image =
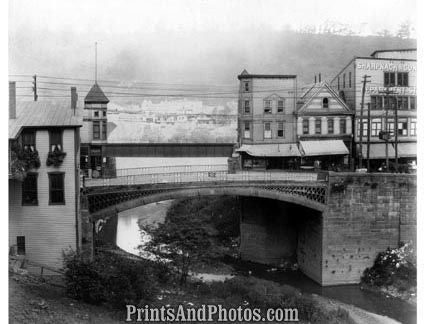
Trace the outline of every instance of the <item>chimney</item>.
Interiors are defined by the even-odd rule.
[[[321,81],[321,73],[319,73],[319,84]]]
[[[314,83],[315,85],[317,81],[316,76],[315,74],[314,79]]]
[[[76,87],[71,87],[71,108],[74,112],[74,116],[75,114],[75,113],[77,106],[78,95],[77,92]]]
[[[12,81],[10,82],[9,83],[9,119],[16,119],[16,82]]]

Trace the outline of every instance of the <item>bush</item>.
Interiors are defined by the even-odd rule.
[[[383,286],[387,287],[391,285],[401,291],[405,291],[416,286],[417,270],[416,268],[414,252],[411,244],[406,244],[397,249],[391,249],[389,248],[384,252],[379,253],[372,267],[365,270],[361,282],[374,286],[382,287]]]
[[[330,306],[321,301],[319,297],[315,298],[310,295],[303,295],[295,288],[288,286],[283,286],[277,283],[260,279],[253,277],[245,277],[239,276],[223,282],[203,283],[194,283],[191,288],[198,294],[211,298],[218,298],[223,300],[224,307],[236,307],[248,301],[247,307],[255,307],[264,309],[281,307],[292,308],[298,308],[299,319],[313,323],[344,323],[348,321],[348,312],[336,306]]]
[[[138,304],[147,302],[152,300],[158,290],[157,282],[162,279],[158,277],[159,269],[152,262],[140,260],[135,260],[129,259],[124,256],[113,254],[99,254],[91,261],[73,253],[65,255],[65,274],[67,294],[71,297],[88,303],[95,304],[106,302],[118,308],[130,304]]]

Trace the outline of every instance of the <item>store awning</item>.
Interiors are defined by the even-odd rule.
[[[370,151],[369,158],[372,159],[385,159],[386,157],[386,153],[385,144],[383,143],[380,143],[376,144],[370,144]],[[388,146],[388,157],[393,160],[395,156],[395,152],[393,147],[391,143],[389,143]],[[362,146],[362,150],[363,158],[366,159],[367,157],[367,146],[368,145],[364,144]]]
[[[399,143],[398,146],[398,156],[401,157],[416,157],[417,155],[417,150],[416,143]]]
[[[349,151],[342,140],[319,140],[315,141],[300,141],[300,145],[304,156],[312,156],[333,155],[344,155],[349,154]]]
[[[300,152],[295,142],[290,144],[263,144],[251,145],[245,144],[235,151],[238,152],[244,152],[252,156],[261,157],[296,157],[301,156]]]

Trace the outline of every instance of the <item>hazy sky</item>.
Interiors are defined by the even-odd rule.
[[[45,73],[86,77],[92,74],[94,41],[99,42],[99,73],[107,77],[146,78],[166,79],[171,74],[186,77],[186,68],[203,71],[208,64],[214,65],[213,61],[237,56],[236,51],[257,49],[266,39],[271,44],[281,41],[272,37],[288,27],[296,30],[308,25],[318,27],[328,21],[347,24],[360,35],[369,35],[385,29],[394,33],[402,22],[408,21],[416,25],[416,4],[414,0],[356,0],[350,1],[314,0],[189,0],[156,0],[152,1],[140,0],[11,0],[9,4],[9,73]],[[218,62],[211,70],[217,70]],[[232,75],[238,72],[238,65]]]
[[[200,30],[231,30],[248,27],[270,27],[276,29],[281,29],[288,25],[294,28],[298,28],[305,25],[319,25],[328,20],[337,21],[357,26],[367,23],[371,31],[385,29],[394,31],[400,23],[408,19],[416,24],[416,4],[414,0],[354,0],[350,1],[334,0],[256,0],[208,0],[171,0],[167,1],[159,0],[150,1],[140,0],[44,0],[40,1],[26,0],[14,0],[9,2],[9,25],[11,30],[16,30],[23,26],[42,29],[83,31],[94,38],[105,37],[112,33],[121,32],[168,30],[179,30],[183,31]]]

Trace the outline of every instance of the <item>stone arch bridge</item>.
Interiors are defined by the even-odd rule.
[[[365,268],[371,266],[377,253],[389,247],[397,247],[401,242],[416,241],[416,177],[411,175],[342,173],[325,172],[321,173],[285,172],[242,172],[235,174],[229,174],[225,171],[217,172],[196,172],[149,175],[136,175],[107,179],[89,180],[85,182],[81,197],[82,232],[84,241],[92,241],[91,230],[97,220],[116,221],[118,212],[151,203],[171,199],[204,196],[230,195],[243,197],[246,207],[241,207],[245,214],[255,209],[255,204],[272,200],[286,206],[295,206],[300,208],[294,209],[281,208],[282,213],[292,213],[294,218],[302,218],[302,214],[315,215],[298,229],[297,256],[299,267],[306,275],[322,285],[329,285],[358,283]],[[241,257],[249,260],[266,263],[277,263],[276,259],[258,259],[259,255],[270,254],[277,257],[282,250],[275,244],[287,244],[282,238],[287,236],[286,232],[278,233],[262,228],[263,224],[257,221],[261,216],[255,215],[256,219],[241,223]],[[262,212],[260,207],[258,213]]]

